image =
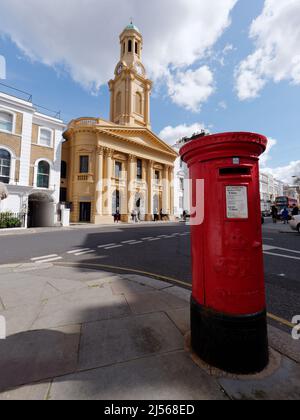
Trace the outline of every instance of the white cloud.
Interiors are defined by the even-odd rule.
[[[171,98],[174,103],[187,109],[194,112],[199,112],[203,103],[207,101],[214,91],[214,81],[213,74],[207,66],[203,66],[196,70],[197,71],[188,70],[184,72],[179,71],[174,77],[170,75],[168,82],[168,90]]]
[[[253,54],[249,55],[244,61],[242,61],[236,71],[236,88],[240,100],[244,100],[257,97],[268,81],[279,82],[285,80],[289,81],[294,84],[300,84],[300,0],[265,0],[264,8],[262,14],[252,23],[250,31],[250,37],[254,40],[256,48]]]
[[[288,164],[288,165],[280,167],[274,168],[264,168],[264,171],[267,172],[271,173],[275,178],[289,184],[293,185],[295,180],[294,178],[295,176],[299,178],[300,178],[300,162],[299,160],[297,161],[293,161]]]
[[[172,146],[176,144],[176,142],[184,137],[190,137],[194,134],[202,131],[203,130],[207,131],[207,130],[204,124],[196,123],[195,123],[191,125],[182,124],[174,127],[170,126],[165,127],[160,133],[159,136],[162,139],[167,143]]]
[[[278,141],[272,138],[268,138],[268,144],[267,148],[265,152],[261,157],[260,159],[260,163],[261,167],[265,167],[268,161],[271,160],[271,152],[275,145],[276,146]]]
[[[203,100],[208,97],[211,91],[211,81],[209,77],[209,86],[198,88],[198,71],[190,73],[189,68],[206,55],[230,24],[230,12],[238,0],[154,0],[150,2],[137,0],[63,0],[42,1],[38,0],[1,0],[0,32],[9,36],[28,57],[58,69],[62,66],[68,70],[74,80],[86,87],[98,87],[106,83],[112,76],[119,57],[119,44],[118,35],[128,22],[129,16],[134,16],[134,21],[140,28],[144,36],[144,60],[150,76],[156,81],[173,79],[171,94],[175,103],[184,106],[191,102],[194,109],[198,108]],[[198,102],[189,88],[190,84],[197,87],[201,98]],[[208,78],[209,72],[205,71]],[[174,85],[178,82],[179,86]]]
[[[266,152],[261,156],[260,161],[260,166],[262,171],[272,174],[275,178],[288,184],[294,184],[294,176],[300,177],[300,161],[293,161],[288,164],[284,166],[272,168],[268,167],[272,158],[271,154],[274,147],[278,144],[277,140],[272,138],[268,138],[268,146]]]

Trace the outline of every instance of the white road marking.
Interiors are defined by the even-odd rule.
[[[39,257],[31,258],[31,261],[35,261],[49,259],[49,258],[58,257],[58,255],[57,254],[53,254],[51,255],[43,256]]]
[[[110,246],[105,248],[105,250],[107,250],[119,248],[123,246],[124,245],[113,245],[115,246]]]
[[[300,260],[300,257],[289,256],[287,255],[279,254],[268,252],[264,252],[265,255],[267,255],[279,257],[285,258],[289,259]]]
[[[143,241],[148,241],[146,240],[155,239],[152,237],[145,237],[147,238],[142,238]]]
[[[60,260],[62,260],[62,257],[56,257],[54,258],[47,259],[43,260],[41,260],[34,262],[37,264],[41,264],[48,263]]]
[[[75,256],[79,256],[93,253],[96,251],[94,250],[86,250],[88,251],[79,252],[75,254]]]
[[[128,244],[136,242],[136,240],[130,240],[121,242],[123,244]]]
[[[132,245],[135,245],[143,243],[143,241],[136,241],[128,244],[131,246]]]
[[[67,252],[67,254],[74,254],[79,253],[84,251],[88,251],[91,249],[89,248],[85,248],[81,249],[78,249]]]
[[[276,250],[274,249],[278,250],[288,252],[299,254],[300,254],[300,251],[293,250],[279,247],[275,246],[263,245],[263,250],[265,251]]]
[[[98,246],[98,249],[109,247],[111,247],[116,245],[116,243],[110,243],[112,244],[107,244]]]

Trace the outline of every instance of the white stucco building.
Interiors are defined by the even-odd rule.
[[[284,195],[284,183],[274,178],[271,174],[260,172],[260,187],[261,201],[261,205],[262,211],[269,211],[276,198]]]
[[[36,202],[41,198],[51,203],[53,211],[52,217],[52,223],[57,223],[57,204],[59,203],[60,185],[61,157],[62,133],[65,127],[62,120],[39,113],[30,100],[25,100],[0,92],[0,181],[6,185],[8,192],[8,198],[0,202],[0,213],[7,212],[27,214],[30,207],[30,201],[33,195]]]
[[[190,214],[190,194],[189,171],[187,165],[182,161],[181,157],[178,157],[175,162],[174,173],[174,213],[176,218],[182,218],[184,211]],[[174,149],[178,154],[181,147],[185,144],[184,140],[180,140],[174,147]]]

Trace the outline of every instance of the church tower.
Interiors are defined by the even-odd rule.
[[[150,95],[152,86],[152,82],[147,78],[145,68],[142,61],[143,38],[138,28],[132,22],[124,30],[120,36],[120,60],[117,65],[115,71],[115,78],[109,82],[109,86],[111,95],[110,116],[110,122],[124,126],[138,126],[151,129],[150,120]]]

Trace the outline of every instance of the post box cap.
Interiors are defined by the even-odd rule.
[[[205,136],[199,134],[199,137],[195,136],[180,149],[180,154],[183,160],[187,163],[191,163],[196,159],[200,160],[213,159],[224,157],[252,156],[252,157],[257,158],[265,151],[269,140],[264,136],[256,133],[246,132],[229,132],[227,133],[222,133]]]

